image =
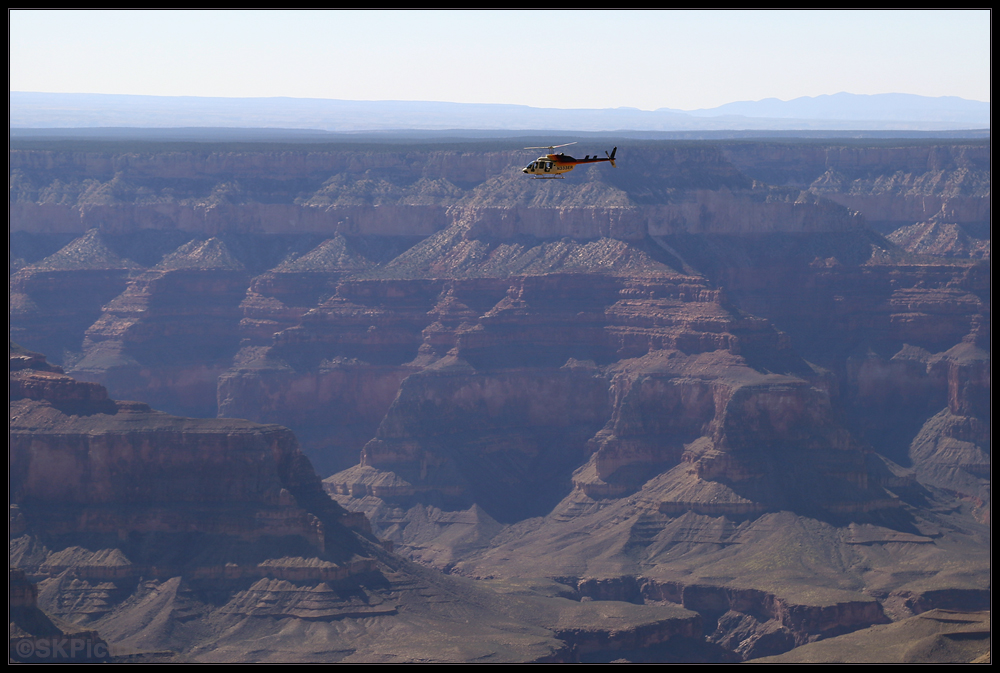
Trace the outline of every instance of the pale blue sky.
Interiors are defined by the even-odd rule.
[[[560,108],[708,108],[735,101],[848,93],[907,93],[990,101],[990,11],[288,11],[14,11],[10,12],[10,91],[247,97],[274,96],[360,100],[423,100],[474,103],[507,103]]]

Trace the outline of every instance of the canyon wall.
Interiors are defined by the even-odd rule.
[[[183,519],[155,508],[126,516],[105,503],[129,483],[152,481],[161,454],[203,463],[204,484],[180,508],[198,512],[221,491],[241,504],[220,519],[204,516],[204,535],[283,536],[322,551],[331,525],[314,510],[334,506],[312,476],[300,485],[279,466],[311,459],[337,507],[367,514],[374,532],[408,557],[453,573],[482,578],[542,577],[580,587],[602,582],[673,588],[615,595],[615,600],[682,603],[701,613],[708,640],[742,657],[759,656],[937,606],[951,591],[988,592],[990,328],[988,147],[985,143],[639,143],[619,146],[619,166],[580,167],[564,180],[535,181],[521,174],[522,152],[441,149],[155,150],[140,152],[11,151],[11,334],[29,348],[44,349],[78,381],[28,368],[14,378],[27,426],[17,441],[45,443],[44,427],[81,438],[95,417],[146,429],[126,440],[74,440],[73,461],[50,447],[51,463],[77,466],[53,487],[15,460],[19,499],[58,534],[175,531]],[[99,474],[110,459],[121,479],[96,490],[76,483],[78,474]],[[310,575],[297,560],[284,571],[246,571],[263,583]],[[87,505],[76,514],[55,505],[66,492]],[[221,457],[277,472],[234,472]],[[923,568],[917,580],[894,569],[912,562]],[[153,412],[144,404],[204,420],[192,421]],[[243,601],[271,589],[248,586]],[[66,398],[35,407],[47,394]],[[234,449],[241,436],[255,449]]]

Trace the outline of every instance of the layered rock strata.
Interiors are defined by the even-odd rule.
[[[9,662],[20,663],[98,663],[111,661],[110,648],[97,632],[49,616],[37,606],[38,590],[35,584],[29,581],[22,570],[10,568],[8,585],[9,597]]]
[[[791,146],[777,143],[747,143],[725,146],[725,155],[743,171],[770,184],[803,187],[863,213],[869,221],[889,226],[925,221],[940,211],[944,203],[953,213],[954,221],[969,223],[988,221],[990,184],[989,142],[973,141],[952,143],[902,143],[883,142],[878,148],[837,143]]]
[[[183,419],[152,411],[146,404],[112,401],[100,385],[72,380],[36,353],[11,346],[11,563],[19,569],[11,574],[11,655],[14,660],[155,661],[206,660],[410,660],[607,661],[624,651],[657,648],[675,658],[701,647],[699,615],[676,606],[638,606],[614,601],[592,605],[532,591],[507,595],[446,580],[401,561],[372,543],[364,518],[347,513],[323,493],[318,479],[287,429],[242,421]],[[282,633],[288,625],[320,632],[318,641]],[[458,636],[475,645],[456,651],[445,643]],[[62,625],[62,618],[98,627],[105,641],[92,628]],[[386,629],[397,635],[392,646],[378,645]],[[474,618],[459,627],[452,625],[455,611]],[[53,618],[37,608],[39,599]],[[337,635],[346,626],[351,636]]]
[[[962,600],[979,605],[988,588],[990,321],[988,147],[978,143],[883,143],[878,147],[848,143],[636,144],[617,170],[581,169],[564,181],[522,181],[513,152],[347,151],[69,157],[27,151],[12,158],[12,227],[23,240],[11,326],[22,333],[58,321],[62,359],[112,392],[195,414],[235,417],[293,426],[339,503],[370,515],[376,532],[412,558],[454,573],[503,578],[542,575],[580,587],[578,597],[684,604],[698,611],[709,640],[747,659]],[[257,560],[241,564],[233,615],[258,600],[261,617],[307,615],[312,598],[322,614],[393,611],[391,600],[334,598],[319,583],[320,557],[297,551],[280,569]],[[81,302],[79,316],[42,290],[41,269],[101,242],[119,294]],[[142,559],[63,550],[71,566],[108,569],[76,586],[80,605],[111,605],[122,588],[103,585]],[[39,424],[57,423],[44,414],[122,416],[126,411],[96,386],[36,413]],[[13,384],[18,391],[66,388],[54,372]],[[166,579],[147,596],[183,596],[185,588]],[[44,241],[98,227],[68,246]],[[16,509],[13,529],[25,531],[32,512]]]
[[[143,403],[111,401],[102,386],[72,380],[33,354],[14,353],[11,377],[11,500],[18,527],[54,540],[118,540],[142,556],[133,538],[185,539],[191,553],[202,547],[208,562],[212,555],[201,541],[218,536],[250,549],[266,540],[286,540],[287,549],[326,555],[351,565],[351,551],[338,548],[336,541],[342,536],[344,511],[323,494],[319,481],[289,430],[276,426],[259,426],[248,422],[183,419],[156,412]],[[155,560],[123,559],[127,575],[154,575],[188,566],[192,559],[168,554]],[[108,567],[106,560],[83,550],[70,563],[57,554],[29,564],[35,570],[57,575],[68,567]],[[214,572],[220,576],[241,574],[220,558]],[[346,573],[319,563],[315,572]],[[25,561],[35,554],[25,549]],[[361,563],[355,571],[372,567]]]
[[[209,382],[215,382],[224,365],[230,362],[238,347],[239,302],[244,298],[249,279],[241,263],[232,256],[222,240],[213,238],[205,241],[191,241],[130,282],[124,292],[103,307],[101,316],[87,331],[83,345],[84,356],[73,369],[76,376],[114,387],[115,394],[134,396],[138,391],[153,404],[184,412],[197,412],[215,405]]]

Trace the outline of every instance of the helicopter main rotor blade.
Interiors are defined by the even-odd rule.
[[[559,145],[538,147],[527,147],[523,149],[529,150],[544,149],[548,149],[553,150],[561,147],[565,147],[570,145],[577,144],[577,142],[568,143]]]

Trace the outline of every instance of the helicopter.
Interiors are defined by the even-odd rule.
[[[588,155],[583,159],[576,159],[561,152],[557,154],[548,154],[540,157],[522,169],[522,173],[530,175],[535,179],[563,179],[563,174],[573,170],[576,165],[603,162],[610,162],[612,167],[616,167],[615,158],[617,147],[614,148],[609,155],[606,151],[606,158],[600,158],[596,155],[592,157]],[[524,149],[542,149],[553,150],[575,144],[575,142],[560,145],[543,147],[529,147]]]

